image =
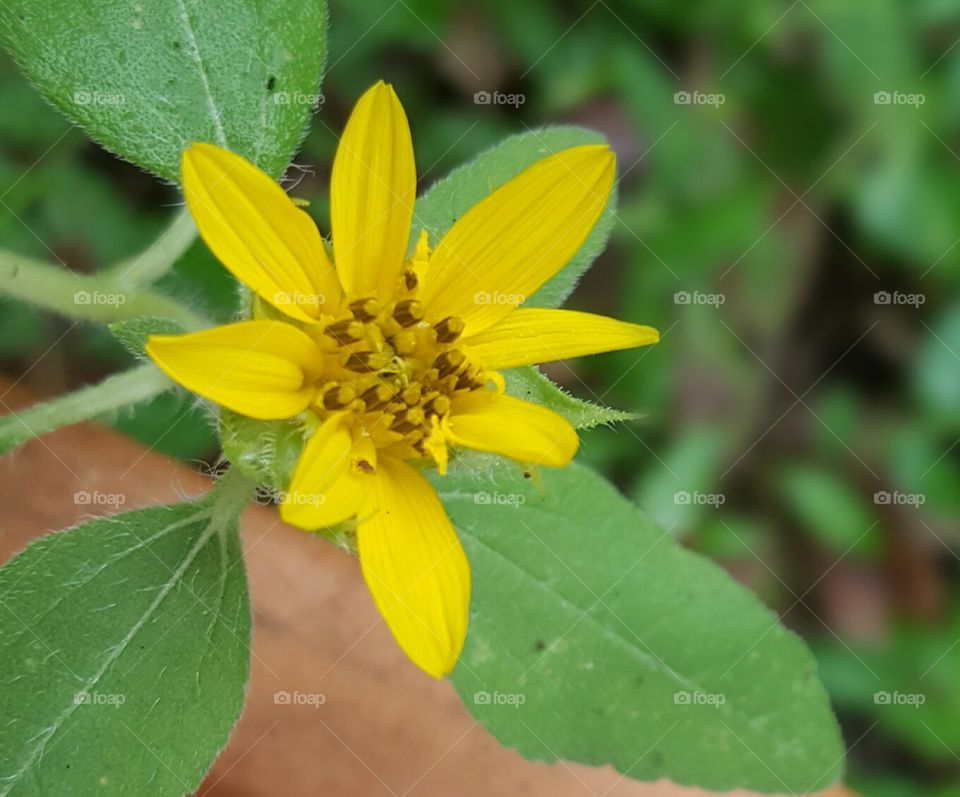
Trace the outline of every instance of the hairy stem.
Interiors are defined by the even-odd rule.
[[[229,522],[233,521],[250,501],[258,485],[255,479],[246,474],[238,468],[232,466],[218,478],[213,489],[209,495],[214,507],[214,514]]]
[[[112,266],[105,273],[119,285],[132,287],[149,285],[167,273],[196,239],[197,230],[188,211],[184,208],[178,212],[166,230],[148,247],[136,256]]]
[[[171,298],[152,291],[132,288],[125,279],[119,279],[114,269],[94,275],[82,275],[7,251],[0,249],[0,295],[20,300],[74,319],[106,323],[148,316],[168,318],[191,330],[209,326],[206,320]]]
[[[12,411],[0,397],[0,409],[10,413],[0,418],[0,455],[37,436],[102,415],[156,396],[171,386],[171,382],[153,364],[143,364],[125,372],[110,377],[102,382],[17,412]]]

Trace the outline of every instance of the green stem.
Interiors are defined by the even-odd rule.
[[[176,214],[170,225],[149,247],[133,258],[123,261],[108,269],[105,274],[115,280],[117,284],[132,287],[151,284],[168,272],[196,239],[197,231],[189,212],[184,208]]]
[[[152,364],[143,364],[123,373],[112,376],[99,384],[83,388],[72,393],[33,406],[27,409],[0,417],[0,456],[34,437],[51,432],[59,428],[75,424],[153,397],[171,387],[171,382]],[[0,405],[5,411],[9,409],[0,399]]]
[[[218,519],[231,524],[250,501],[258,485],[256,481],[237,467],[231,466],[217,481],[208,498],[212,500],[214,521]]]
[[[147,316],[169,318],[192,330],[210,326],[206,320],[167,296],[147,290],[133,289],[115,274],[113,269],[94,275],[80,275],[59,267],[27,258],[5,250],[0,250],[0,295],[20,300],[74,319],[107,323]]]

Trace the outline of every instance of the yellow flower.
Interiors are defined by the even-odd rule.
[[[333,165],[331,193],[332,246],[329,252],[314,223],[270,178],[241,157],[209,144],[195,143],[183,153],[182,180],[185,199],[203,239],[220,261],[270,309],[254,319],[182,336],[153,336],[146,352],[173,381],[210,400],[252,419],[301,419],[308,438],[279,511],[287,523],[313,530],[355,518],[359,563],[375,603],[400,646],[418,666],[439,678],[455,665],[465,637],[470,589],[469,566],[453,527],[419,467],[432,462],[444,474],[450,446],[496,453],[529,465],[564,466],[579,446],[576,432],[564,418],[542,407],[504,394],[500,369],[649,344],[659,339],[654,329],[580,312],[516,307],[574,256],[604,208],[614,178],[614,156],[606,146],[579,146],[545,157],[496,190],[462,216],[432,249],[424,231],[408,258],[416,179],[412,142],[404,110],[391,87],[379,81],[360,98],[343,133]]]

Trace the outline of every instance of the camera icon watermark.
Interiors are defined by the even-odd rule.
[[[874,694],[874,703],[877,705],[885,705],[910,706],[918,708],[926,703],[926,695],[922,693],[908,693],[880,691]]]
[[[922,93],[909,93],[898,91],[889,91],[882,90],[874,92],[873,99],[874,105],[891,106],[906,106],[918,108],[926,103],[926,95]]]
[[[74,695],[74,705],[107,706],[117,708],[123,705],[126,701],[125,695],[120,693],[105,693],[82,691]]]
[[[90,492],[90,491],[81,490],[74,493],[73,500],[76,505],[87,506],[106,506],[117,508],[125,504],[126,496],[121,493],[104,493],[97,491]]]
[[[475,705],[487,705],[510,706],[518,708],[526,702],[526,696],[522,693],[504,693],[496,691],[492,692],[484,691],[479,691],[474,693],[473,699]]]
[[[673,701],[675,705],[688,706],[703,706],[720,707],[726,703],[726,698],[724,694],[718,693],[708,693],[697,691],[692,692],[688,691],[679,691],[673,694]]]
[[[875,505],[907,506],[920,507],[926,503],[926,498],[925,494],[919,493],[903,493],[899,491],[879,491],[874,493],[873,500]]]
[[[720,493],[709,493],[697,492],[679,491],[674,493],[673,499],[674,505],[686,505],[709,506],[717,508],[725,504],[726,499],[724,494]]]
[[[717,308],[725,304],[726,298],[724,294],[720,293],[705,293],[697,291],[693,292],[683,291],[674,292],[674,304],[679,305],[709,305]]]
[[[291,306],[302,307],[318,307],[326,304],[326,298],[323,294],[307,293],[297,291],[291,292],[278,292],[274,294],[272,304],[277,307]]]
[[[526,503],[526,496],[521,493],[507,493],[479,491],[474,493],[473,497],[475,505],[485,505],[506,506],[518,508]]]
[[[92,90],[86,90],[80,89],[73,92],[73,100],[74,104],[80,106],[120,106],[125,104],[125,95],[118,93],[111,93]]]
[[[890,292],[886,291],[879,291],[874,294],[874,304],[879,305],[887,305],[910,306],[917,308],[925,304],[926,299],[925,294],[919,293],[905,293],[897,291]]]
[[[322,505],[326,502],[326,496],[321,493],[312,493],[277,491],[273,496],[277,504],[281,506],[287,505],[298,506],[309,506],[318,507]]]
[[[127,299],[126,295],[121,293],[106,293],[98,291],[77,291],[72,298],[75,305],[114,306],[118,307],[124,305]]]
[[[326,697],[324,693],[308,693],[296,691],[292,692],[282,690],[274,693],[274,704],[279,705],[306,705],[314,708],[318,708],[326,703]]]
[[[506,105],[518,108],[525,103],[526,98],[524,94],[520,93],[506,93],[498,91],[488,91],[482,90],[475,93],[473,99],[475,105]]]
[[[527,297],[522,294],[516,294],[504,293],[497,291],[492,292],[486,291],[479,291],[474,294],[473,299],[475,304],[480,305],[508,305],[514,307],[518,306],[524,302]]]
[[[321,108],[325,103],[325,97],[323,93],[308,93],[296,91],[292,92],[282,91],[278,91],[273,94],[273,102],[277,105],[281,105],[308,106],[314,110]]]
[[[726,102],[726,96],[722,93],[706,93],[698,91],[688,91],[682,90],[674,93],[673,98],[674,105],[694,105],[707,106],[718,108]]]

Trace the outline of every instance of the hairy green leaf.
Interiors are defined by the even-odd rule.
[[[11,797],[57,794],[77,795],[140,794],[161,797],[192,793],[225,741],[241,710],[248,670],[250,622],[247,589],[235,519],[246,496],[238,494],[227,501],[205,501],[139,510],[89,522],[34,542],[0,571],[0,751],[0,796]],[[122,495],[77,493],[78,502],[121,504]]]
[[[599,425],[636,420],[643,416],[610,408],[603,405],[579,399],[571,395],[558,386],[532,366],[507,370],[503,372],[506,384],[506,393],[542,405],[564,417],[577,429],[590,429]]]
[[[486,474],[455,475],[436,482],[470,559],[474,579],[468,639],[452,680],[467,707],[502,743],[535,760],[566,759],[592,765],[609,764],[639,781],[668,778],[679,783],[719,790],[743,788],[766,792],[808,793],[834,782],[840,776],[842,755],[839,733],[809,652],[800,639],[779,625],[775,616],[717,566],[679,546],[593,472],[579,465],[541,472],[538,479],[523,480],[518,469],[491,462]]]
[[[147,338],[152,335],[177,335],[184,334],[185,330],[180,324],[170,319],[150,317],[115,322],[109,325],[109,330],[129,353],[137,357],[144,357]]]
[[[103,0],[81,4],[56,0],[40,3],[29,0],[9,0],[0,5],[0,35],[24,71],[48,100],[110,151],[170,181],[178,180],[180,153],[192,140],[214,143],[244,155],[275,177],[281,175],[293,155],[314,107],[322,100],[317,88],[326,58],[326,5],[324,0],[238,0],[176,0],[120,3]]]

